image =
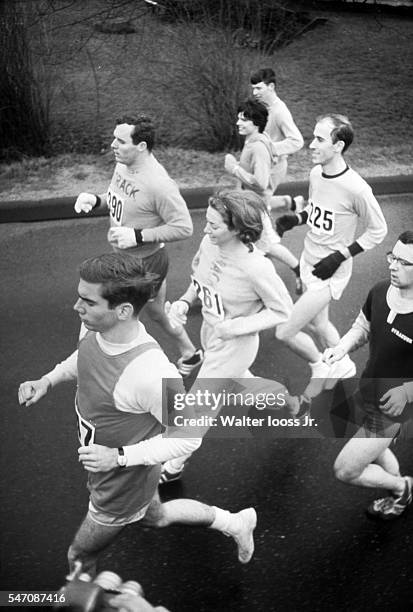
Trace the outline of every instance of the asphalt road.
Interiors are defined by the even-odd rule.
[[[257,508],[256,553],[250,565],[242,566],[237,562],[233,540],[210,530],[177,526],[160,532],[130,525],[101,559],[101,568],[118,572],[123,578],[140,581],[150,602],[166,605],[172,612],[213,611],[309,611],[410,610],[413,598],[412,509],[394,523],[378,523],[367,519],[363,509],[379,492],[347,487],[335,481],[331,472],[334,459],[345,441],[327,436],[323,439],[263,438],[259,436],[246,439],[206,440],[189,464],[182,482],[163,489],[166,497],[187,496],[236,511],[251,504]],[[17,385],[24,380],[39,377],[75,349],[79,323],[72,307],[76,297],[77,265],[85,258],[107,250],[105,238],[105,218],[5,225],[0,226],[2,295],[1,332],[2,413],[1,446],[2,485],[1,496],[1,590],[54,590],[63,584],[66,571],[66,549],[87,507],[85,476],[76,459],[76,442],[72,385],[62,385],[36,406],[25,410],[17,405]],[[357,258],[353,278],[342,300],[332,306],[332,319],[343,333],[354,319],[371,285],[388,275],[384,254],[392,247],[400,231],[413,227],[411,196],[380,197],[391,230],[382,246]],[[308,375],[307,366],[265,332],[253,372],[263,376],[286,380],[295,391],[301,390]],[[202,234],[204,211],[194,212],[195,231],[193,239],[171,246],[170,298],[180,296],[188,280],[190,261]],[[398,442],[397,449],[404,473],[413,473],[411,442]],[[286,234],[285,243],[298,254],[302,245],[303,229]],[[341,419],[337,428],[319,407],[320,420],[325,422],[324,432],[351,431]],[[196,337],[201,320],[198,311],[189,320],[189,331]],[[173,360],[177,356],[156,327],[153,332]],[[288,269],[278,268],[291,290],[294,282]],[[363,349],[354,356],[359,370],[367,355]]]

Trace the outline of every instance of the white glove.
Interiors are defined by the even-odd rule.
[[[96,195],[90,193],[82,192],[78,196],[74,206],[74,209],[78,214],[82,212],[89,213],[96,205],[98,200]]]
[[[138,246],[137,245],[135,233],[133,228],[125,227],[111,227],[108,234],[108,239],[110,243],[117,247],[121,249],[125,249]]]
[[[187,315],[189,308],[188,304],[182,300],[177,300],[171,304],[169,301],[165,302],[164,309],[169,321],[170,325],[174,329],[178,327],[183,326],[187,323]]]
[[[224,165],[225,169],[228,173],[233,174],[238,165],[238,163],[235,157],[231,154],[226,154],[225,156]]]

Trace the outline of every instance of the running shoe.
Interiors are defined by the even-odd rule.
[[[228,535],[232,536],[236,543],[238,548],[238,558],[241,563],[246,564],[251,560],[254,552],[254,542],[253,533],[257,523],[257,516],[254,508],[247,508],[237,513],[236,515],[239,519],[240,527],[237,531],[228,532]]]
[[[178,370],[182,377],[188,377],[192,373],[194,369],[201,365],[203,361],[204,357],[204,353],[202,349],[198,349],[191,357],[187,358],[180,358],[177,363]]]
[[[356,373],[356,364],[352,361],[348,355],[345,355],[342,359],[332,364],[328,373],[325,383],[324,388],[327,389],[332,389],[336,385],[338,380],[355,377]]]
[[[405,476],[405,489],[403,493],[400,497],[396,497],[393,495],[375,500],[367,507],[367,513],[371,516],[385,520],[392,520],[398,518],[412,502],[412,496],[413,478],[409,476]]]
[[[328,378],[331,367],[324,362],[320,360],[319,362],[310,364],[311,372],[311,378],[305,390],[305,395],[309,398],[313,398],[320,394],[324,390],[327,378]]]
[[[162,465],[162,470],[159,481],[159,484],[165,484],[177,481],[181,479],[185,467],[185,463],[181,469],[177,471],[172,471],[169,467],[169,471],[165,466],[167,465],[165,464]]]

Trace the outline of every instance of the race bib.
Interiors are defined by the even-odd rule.
[[[192,277],[192,282],[196,290],[205,310],[210,314],[214,316],[219,320],[224,320],[225,315],[221,297],[219,293],[215,291],[212,287],[206,284],[202,283],[202,284],[194,277]]]
[[[75,400],[75,407],[77,418],[78,437],[81,446],[87,446],[94,443],[95,437],[95,427],[88,421],[83,418],[80,413],[77,406],[77,402]]]
[[[310,201],[309,205],[310,207],[307,223],[315,234],[322,234],[333,235],[335,231],[335,212],[332,210],[321,206]]]
[[[124,203],[121,197],[116,194],[112,193],[110,189],[108,189],[107,194],[107,204],[109,211],[110,216],[112,219],[114,224],[121,226],[123,217]]]

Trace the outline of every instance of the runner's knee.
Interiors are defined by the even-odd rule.
[[[168,522],[164,508],[164,504],[157,500],[152,502],[147,511],[143,520],[144,524],[151,527],[160,528],[168,526],[169,522]]]
[[[347,483],[351,482],[355,479],[358,478],[363,470],[360,466],[350,465],[344,461],[339,460],[334,463],[334,474],[336,479],[342,482]]]

